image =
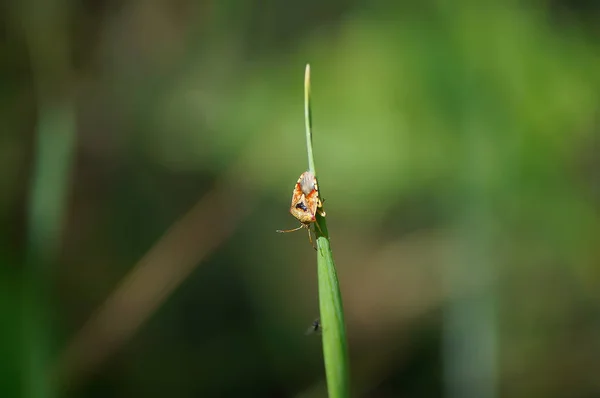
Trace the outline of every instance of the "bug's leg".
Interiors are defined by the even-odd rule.
[[[324,234],[318,223],[319,222],[315,222],[316,228],[318,228],[319,231],[322,236],[324,236]]]
[[[318,213],[323,217],[327,216],[326,215],[326,213],[324,209],[324,205],[325,199],[319,199],[319,200],[317,208]]]
[[[314,241],[312,239],[310,226],[307,225],[306,227],[307,229],[309,241],[311,244],[313,248],[313,249],[317,250],[317,246],[316,248]]]
[[[304,227],[304,225],[302,224],[298,227],[293,229],[285,230],[276,230],[277,233],[287,233],[296,231]]]

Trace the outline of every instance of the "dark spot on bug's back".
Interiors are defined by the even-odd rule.
[[[295,207],[304,211],[308,211],[307,207],[302,203],[298,203]]]

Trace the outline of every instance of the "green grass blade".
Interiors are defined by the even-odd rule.
[[[320,312],[321,322],[323,330],[322,334],[323,352],[329,397],[349,397],[349,369],[343,308],[337,275],[328,239],[319,236],[318,241],[318,277]]]
[[[317,254],[320,315],[322,330],[322,336],[323,352],[327,383],[328,394],[330,398],[342,398],[349,397],[349,366],[346,335],[342,300],[327,228],[325,217],[317,215],[317,222],[320,228],[314,228],[317,236]],[[312,144],[312,119],[310,101],[310,65],[307,65],[305,75],[305,122],[309,170],[316,176]]]

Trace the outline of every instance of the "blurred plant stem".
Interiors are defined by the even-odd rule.
[[[325,366],[328,392],[329,397],[349,397],[349,367],[346,335],[342,299],[328,234],[326,219],[317,213],[317,222],[320,228],[315,228],[315,233],[317,237],[317,256],[320,315],[322,327],[322,338],[324,362]],[[307,64],[305,72],[305,95],[304,99],[305,107],[305,123],[309,171],[316,175],[312,144],[312,120],[310,100],[310,65]]]
[[[55,263],[60,245],[74,146],[75,131],[74,108],[68,86],[70,69],[68,63],[66,5],[58,2],[46,2],[43,7],[39,3],[31,1],[15,5],[19,18],[23,23],[31,64],[37,113],[34,142],[35,142],[27,211],[27,250],[24,277],[23,302],[24,375],[23,382],[23,396],[33,398],[47,398],[54,395],[48,374],[52,326],[50,320],[53,311],[49,300],[52,280],[51,266]]]
[[[236,198],[243,183],[240,179],[251,163],[244,157],[223,174],[212,189],[199,200],[196,205],[169,228],[164,234],[128,273],[114,290],[71,340],[55,365],[54,374],[62,389],[74,389],[81,385],[105,361],[127,342],[196,268],[238,228],[242,219],[256,205],[251,201],[247,201],[240,205]],[[264,144],[261,140],[259,151],[248,151],[252,154],[264,151]]]
[[[498,349],[497,304],[497,295],[495,287],[496,265],[492,257],[493,233],[493,221],[490,208],[490,200],[483,188],[488,178],[480,161],[482,153],[488,154],[498,149],[490,147],[476,119],[472,115],[477,114],[477,110],[472,108],[469,99],[475,97],[468,94],[469,81],[463,89],[467,91],[464,99],[465,109],[460,122],[464,132],[465,163],[462,168],[462,189],[456,203],[458,219],[456,221],[461,242],[460,250],[443,276],[445,288],[450,298],[444,307],[443,356],[445,396],[452,398],[497,398],[497,353]]]

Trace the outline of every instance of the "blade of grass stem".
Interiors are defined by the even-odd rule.
[[[346,335],[342,299],[332,253],[326,221],[324,216],[317,215],[317,222],[320,228],[315,228],[315,233],[317,237],[317,259],[320,315],[322,326],[322,338],[324,362],[325,367],[328,393],[330,398],[340,398],[349,397],[349,366]],[[305,116],[305,125],[309,171],[316,175],[312,143],[312,119],[310,99],[310,65],[306,64],[304,94]]]

